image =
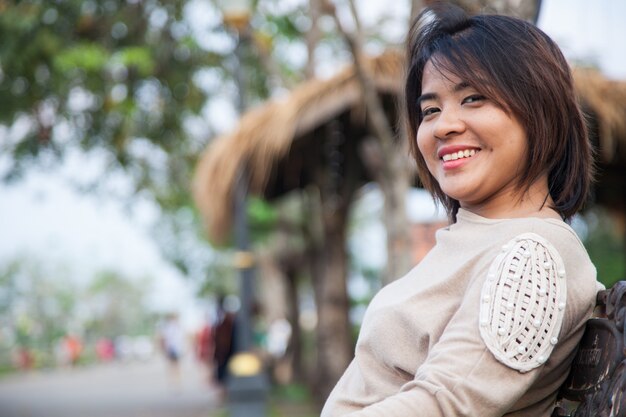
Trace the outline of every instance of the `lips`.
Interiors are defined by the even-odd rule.
[[[466,164],[464,163],[481,151],[478,147],[460,144],[458,145],[450,145],[440,148],[437,154],[439,160],[443,162],[445,169],[454,169]]]
[[[470,150],[466,149],[460,151],[443,155],[441,159],[445,162],[464,158],[468,158],[474,156],[476,152],[473,148]]]

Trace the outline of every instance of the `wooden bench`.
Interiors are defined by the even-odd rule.
[[[589,319],[587,326],[571,368],[570,374],[561,389],[556,407],[551,417],[626,417],[626,364],[625,348],[626,304],[626,281],[619,281],[611,288],[598,293],[596,310],[593,318]]]

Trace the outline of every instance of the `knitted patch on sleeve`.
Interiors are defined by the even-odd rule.
[[[485,344],[498,361],[521,372],[527,372],[538,367],[546,362],[557,343],[566,304],[566,287],[565,270],[562,259],[554,247],[545,239],[535,233],[526,233],[518,236],[503,246],[501,251],[489,268],[488,275],[481,292],[480,313],[480,334]]]

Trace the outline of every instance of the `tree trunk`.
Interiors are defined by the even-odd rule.
[[[321,32],[318,26],[318,20],[320,16],[322,7],[321,0],[309,0],[309,17],[312,25],[305,35],[305,40],[307,47],[307,61],[305,69],[305,79],[312,79],[315,75],[315,67],[316,63],[315,58],[315,52],[318,43],[321,37]]]
[[[412,256],[412,243],[406,207],[406,198],[410,185],[410,174],[407,166],[406,153],[401,151],[406,148],[399,145],[397,151],[392,154],[389,163],[389,170],[388,177],[378,180],[384,195],[383,220],[387,234],[387,262],[383,279],[385,285],[405,275],[413,265]]]
[[[479,0],[453,0],[452,2],[467,10],[470,14],[491,13],[495,13],[513,16],[521,18],[530,22],[536,23],[539,16],[542,0]],[[426,0],[425,2],[427,5],[435,2],[437,0]]]
[[[387,284],[405,274],[411,266],[411,238],[406,210],[406,197],[409,187],[409,168],[405,157],[408,153],[408,144],[396,138],[392,126],[396,121],[390,121],[373,81],[364,68],[359,18],[353,0],[348,0],[356,27],[356,33],[348,33],[342,25],[336,10],[332,11],[337,28],[342,34],[351,51],[356,72],[361,86],[364,102],[367,109],[367,123],[375,139],[375,143],[371,140],[371,145],[377,149],[376,167],[369,163],[370,172],[381,188],[384,198],[383,220],[387,233],[387,263],[383,277],[383,284]]]
[[[332,389],[353,358],[353,340],[351,327],[349,321],[349,299],[347,290],[348,256],[346,245],[348,214],[358,184],[359,166],[355,140],[348,140],[345,136],[349,120],[335,120],[326,126],[325,132],[319,132],[325,143],[320,147],[322,163],[317,164],[318,169],[315,175],[315,186],[308,191],[309,203],[307,207],[309,214],[308,228],[311,269],[317,314],[316,343],[317,350],[315,396],[319,405],[323,404]],[[334,160],[338,155],[342,155],[341,160]]]
[[[380,147],[379,141],[374,138],[369,138],[364,141],[359,151],[361,158],[371,175],[379,185],[384,199],[382,218],[387,234],[387,262],[383,276],[383,284],[385,285],[399,278],[408,272],[413,265],[412,250],[412,243],[406,207],[406,196],[410,187],[410,174],[408,152],[408,143],[405,138],[400,138],[384,162],[384,157]]]
[[[410,21],[408,22],[412,22],[426,5],[427,1],[421,0],[412,0],[411,3],[411,8]]]
[[[323,209],[322,218],[324,233],[324,243],[311,250],[312,271],[317,315],[317,327],[316,336],[317,358],[315,396],[318,404],[322,404],[352,359],[352,342],[351,331],[348,318],[349,304],[346,282],[347,270],[347,254],[345,250],[347,210],[344,208],[336,210]],[[322,195],[322,207],[327,204]]]
[[[293,380],[297,382],[303,382],[305,379],[302,359],[302,334],[300,326],[299,292],[298,289],[298,269],[289,268],[286,272],[287,294],[287,300],[288,320],[292,329],[291,337],[289,342],[288,351],[291,355],[291,363],[293,375]]]

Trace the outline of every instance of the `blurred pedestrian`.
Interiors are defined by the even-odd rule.
[[[105,362],[109,362],[115,358],[115,347],[112,340],[109,338],[100,338],[96,343],[96,352],[98,357],[100,361]]]
[[[80,359],[83,350],[83,346],[81,341],[79,337],[73,334],[67,334],[64,338],[62,343],[65,360],[68,365],[73,366],[77,365]]]
[[[159,340],[161,348],[168,362],[169,366],[170,379],[177,386],[180,382],[180,361],[183,353],[184,339],[184,334],[179,322],[178,315],[175,313],[171,313],[162,325],[159,332]]]
[[[35,359],[32,350],[28,347],[24,346],[20,346],[17,350],[16,357],[16,362],[19,369],[23,371],[27,371],[32,369],[35,363]]]
[[[206,320],[197,334],[195,342],[196,359],[201,363],[207,374],[207,383],[211,386],[214,382],[214,371],[215,339],[214,335],[215,331],[213,324],[209,316],[207,316]]]
[[[236,314],[225,307],[225,297],[221,294],[218,298],[217,315],[214,338],[215,339],[214,360],[216,371],[216,380],[222,389],[225,387],[227,375],[227,366],[230,359],[234,352],[235,345],[234,341],[235,335],[235,320]]]

